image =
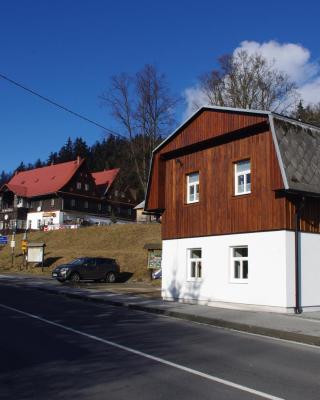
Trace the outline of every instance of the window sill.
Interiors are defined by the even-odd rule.
[[[248,279],[232,279],[234,280],[230,280],[229,283],[232,284],[246,284],[250,283],[248,281]]]
[[[251,191],[250,193],[238,194],[233,194],[232,197],[233,199],[246,198],[252,196],[253,193]]]
[[[200,201],[195,201],[197,202],[184,203],[184,206],[188,206],[186,207],[191,206],[200,205]]]
[[[196,283],[200,284],[203,283],[203,278],[187,278],[187,282],[190,283]]]

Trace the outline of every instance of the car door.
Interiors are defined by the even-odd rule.
[[[86,261],[85,266],[85,270],[84,279],[95,279],[98,277],[97,270],[96,259],[94,258],[88,258]]]
[[[107,265],[107,260],[102,258],[98,258],[97,261],[99,277],[100,279],[104,279],[108,270]]]

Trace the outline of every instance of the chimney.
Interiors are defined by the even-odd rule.
[[[80,164],[81,159],[80,156],[77,156],[77,165],[81,165]]]

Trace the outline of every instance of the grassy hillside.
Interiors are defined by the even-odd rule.
[[[149,277],[147,270],[147,252],[143,247],[145,243],[160,242],[160,224],[127,224],[125,225],[114,225],[103,227],[89,227],[76,230],[66,230],[46,232],[32,232],[27,239],[31,242],[44,242],[46,246],[45,256],[46,260],[46,266],[43,273],[50,274],[52,269],[57,265],[81,256],[98,256],[115,258],[120,265],[122,272],[129,272],[133,273],[132,280],[143,280]],[[20,271],[22,263],[21,245],[22,235],[16,235],[16,244],[15,265],[11,269],[11,258],[10,249],[8,245],[0,250],[0,272]],[[37,267],[29,267],[27,271],[23,269],[24,272],[36,273],[41,273],[41,268]]]

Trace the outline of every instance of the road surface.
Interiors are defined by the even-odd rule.
[[[320,349],[313,347],[194,323],[103,304],[92,303],[7,284],[0,284],[0,399],[88,399],[129,400],[192,399],[211,400],[274,399],[307,400],[320,398]]]

